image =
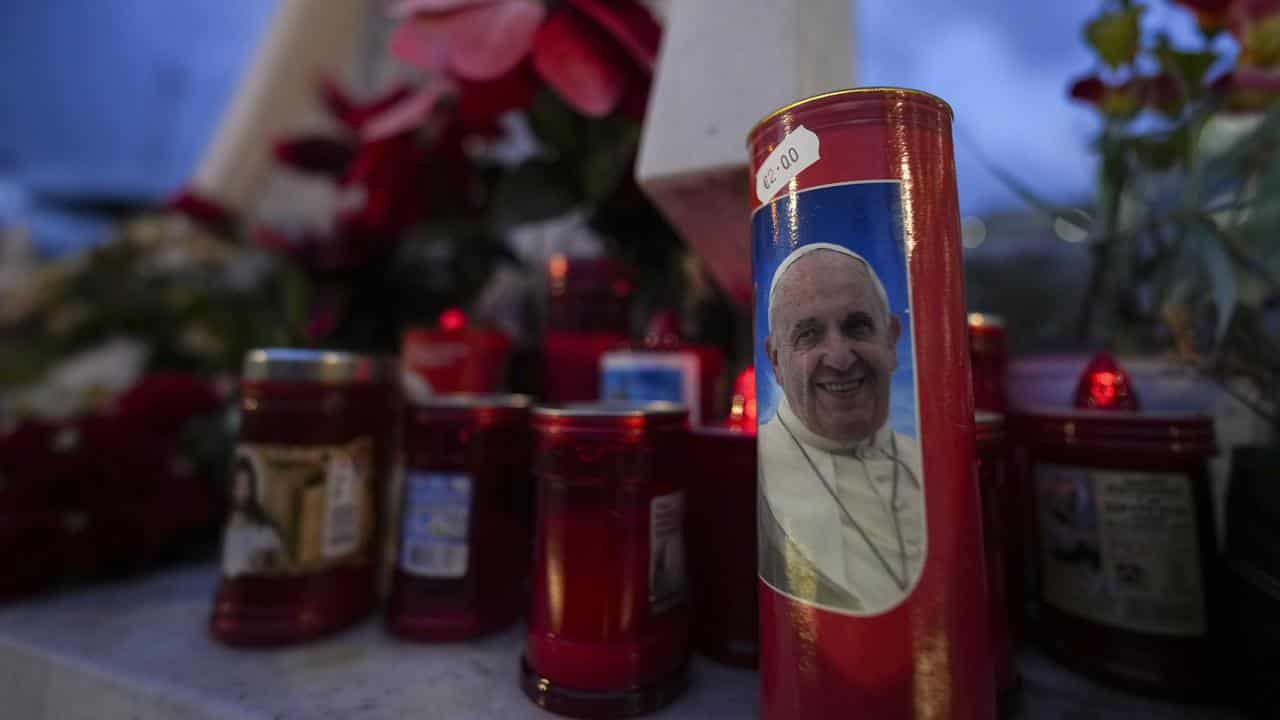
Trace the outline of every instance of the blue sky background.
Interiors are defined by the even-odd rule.
[[[791,214],[792,195],[782,194],[775,200],[776,214],[767,205],[752,216],[753,262],[756,288],[755,326],[755,360],[760,421],[764,422],[773,417],[781,393],[764,350],[764,338],[768,333],[768,289],[776,268],[793,250],[806,244],[824,242],[842,245],[864,257],[876,271],[888,295],[891,312],[900,318],[903,328],[897,346],[898,366],[892,377],[890,421],[895,430],[916,437],[915,390],[907,278],[901,224],[900,186],[896,181],[830,186],[803,191],[797,195],[795,221],[776,228],[774,217],[785,219]]]
[[[277,0],[4,0],[0,14],[0,45],[5,51],[0,71],[0,225],[15,217],[34,223],[37,240],[52,251],[77,236],[75,227],[58,227],[40,205],[42,193],[159,197],[177,187],[192,171],[277,4]],[[1015,0],[858,0],[853,5],[857,84],[911,86],[938,94],[954,106],[960,203],[965,216],[1023,208],[1022,202],[981,164],[980,154],[1004,167],[1053,201],[1071,203],[1087,200],[1095,163],[1087,145],[1098,126],[1095,112],[1067,100],[1066,91],[1073,78],[1097,69],[1081,38],[1082,24],[1100,8],[1098,1],[1026,2]],[[1176,42],[1189,43],[1197,36],[1190,14],[1157,0],[1146,15],[1147,29],[1168,28]]]

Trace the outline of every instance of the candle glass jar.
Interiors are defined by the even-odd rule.
[[[975,409],[1001,413],[1006,412],[1008,403],[1005,388],[1007,369],[1007,348],[1006,333],[1003,319],[997,315],[976,312],[968,314],[968,327]]]
[[[680,406],[658,403],[641,406],[590,405],[536,408],[533,413],[537,510],[532,598],[522,670],[522,689],[537,704],[553,712],[578,717],[625,717],[652,711],[672,701],[686,686],[689,616],[686,594],[684,536],[686,411]]]
[[[998,695],[997,706],[1000,717],[1012,717],[1017,707],[1019,681],[1014,663],[1014,637],[1009,615],[1010,598],[1007,583],[1008,546],[1013,539],[1008,526],[1010,510],[1009,486],[1006,463],[1005,422],[1003,415],[979,410],[975,416],[978,477],[982,506],[990,623]]]
[[[1208,417],[1167,413],[1092,410],[1030,410],[1017,414],[1014,423],[1020,466],[1025,464],[1033,511],[1030,517],[1039,563],[1032,617],[1036,636],[1051,655],[1078,671],[1126,689],[1184,699],[1207,699],[1217,688],[1212,639],[1214,590],[1218,562],[1206,461],[1216,452],[1212,422]]]
[[[689,459],[688,518],[690,577],[693,605],[692,637],[695,648],[704,655],[726,664],[755,668],[758,662],[758,622],[756,541],[756,437],[754,433],[721,426],[708,426],[691,429]]]
[[[518,395],[479,395],[458,394],[435,396],[406,409],[403,425],[400,483],[398,550],[386,620],[389,631],[402,638],[424,641],[459,641],[508,626],[525,611],[530,547],[531,440],[529,422],[529,397]]]
[[[396,365],[394,361],[344,352],[273,349],[251,351],[246,358],[241,385],[241,420],[232,477],[231,510],[224,533],[221,574],[210,623],[212,635],[226,643],[242,645],[279,644],[306,640],[352,624],[373,609],[381,498],[384,491],[397,405]]]

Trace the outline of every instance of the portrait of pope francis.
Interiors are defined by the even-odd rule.
[[[818,242],[794,249],[774,271],[769,289],[765,351],[781,394],[774,416],[759,427],[760,479],[760,577],[785,594],[823,607],[858,614],[876,614],[890,609],[906,597],[922,570],[925,555],[924,482],[916,439],[895,431],[889,419],[892,376],[898,366],[897,343],[905,328],[893,313],[882,281],[865,258],[839,245]]]

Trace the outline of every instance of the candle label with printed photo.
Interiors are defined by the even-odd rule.
[[[469,560],[469,534],[473,487],[472,478],[469,474],[410,470],[405,475],[401,546],[399,565],[403,572],[428,578],[455,579],[466,576]]]
[[[1205,634],[1205,611],[1195,506],[1189,478],[1185,474],[1110,470],[1045,464],[1038,466],[1035,474],[1044,601],[1064,612],[1123,629],[1153,634],[1191,637]]]
[[[607,402],[644,403],[666,401],[685,405],[689,412],[690,424],[699,425],[701,420],[699,409],[700,385],[698,357],[692,352],[615,351],[603,355],[600,362],[600,400]]]
[[[684,534],[685,499],[683,490],[654,497],[650,504],[649,598],[652,612],[660,612],[684,602],[686,586]]]
[[[224,531],[222,561],[223,573],[230,578],[242,575],[291,575],[311,573],[367,560],[373,532],[373,440],[363,436],[345,445],[321,446],[298,446],[242,443],[236,451],[231,490],[231,511]]]

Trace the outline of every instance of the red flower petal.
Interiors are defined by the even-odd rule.
[[[633,72],[626,85],[626,90],[619,106],[619,112],[637,122],[643,122],[647,108],[650,86],[649,78],[642,75],[638,70]]]
[[[414,17],[401,22],[392,34],[389,44],[392,55],[407,64],[428,72],[444,71],[449,66],[450,48],[449,22],[447,18],[431,17]]]
[[[1280,12],[1280,0],[1236,0],[1237,4],[1242,10],[1245,16],[1252,20],[1258,20],[1270,17]]]
[[[346,142],[333,138],[315,135],[294,138],[287,138],[276,142],[273,147],[273,154],[277,161],[283,165],[307,174],[323,174],[336,178],[341,176],[350,162],[354,149]]]
[[[404,99],[395,105],[387,107],[378,115],[370,117],[360,130],[361,140],[368,142],[387,138],[420,128],[427,120],[443,93],[444,87],[438,83],[433,83],[422,88],[415,94]]]
[[[499,3],[457,13],[450,23],[450,66],[459,77],[469,80],[480,81],[492,80],[509,72],[529,54],[535,33],[547,14],[544,6],[535,0],[505,0]]]
[[[451,13],[414,16],[402,22],[393,34],[390,45],[393,54],[406,63],[430,72],[448,69],[465,79],[481,81],[493,79],[510,71],[529,53],[534,35],[546,12],[543,6],[535,0],[502,0],[496,2],[466,7]]]
[[[387,11],[387,15],[393,19],[403,19],[418,14],[447,13],[463,9],[471,6],[492,3],[496,0],[402,0],[392,5]]]
[[[1070,89],[1069,94],[1071,98],[1096,105],[1101,102],[1106,90],[1105,86],[1101,79],[1096,76],[1091,76],[1074,81]]]
[[[155,432],[167,434],[179,431],[187,420],[197,415],[212,413],[222,409],[222,402],[212,385],[201,378],[193,375],[175,372],[155,372],[147,375],[117,398],[115,404],[117,413],[139,421]]]
[[[407,85],[401,84],[365,103],[357,103],[331,78],[326,76],[321,79],[321,91],[324,102],[331,113],[345,126],[354,131],[359,131],[370,118],[401,102],[412,94],[413,90]]]
[[[512,71],[494,80],[487,82],[460,81],[457,93],[457,119],[465,131],[488,134],[497,130],[496,119],[506,112],[527,108],[532,101],[538,86],[537,81],[530,66],[523,62]]]
[[[1177,3],[1197,12],[1210,13],[1216,14],[1226,11],[1237,0],[1175,0]]]
[[[620,52],[603,32],[574,13],[561,10],[553,13],[539,29],[533,43],[533,64],[540,77],[567,103],[583,114],[592,117],[606,116],[617,107],[623,93],[625,72]]]
[[[642,68],[649,74],[653,72],[661,34],[661,28],[648,10],[641,4],[632,0],[569,0],[572,6],[605,30],[627,53]]]

